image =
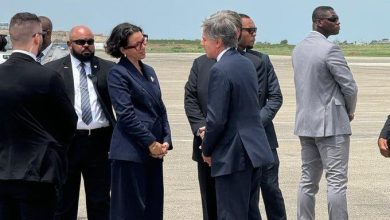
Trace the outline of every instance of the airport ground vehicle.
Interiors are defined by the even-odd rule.
[[[9,57],[11,53],[11,47],[12,49],[10,42],[9,37],[5,35],[0,35],[0,64],[6,61]]]

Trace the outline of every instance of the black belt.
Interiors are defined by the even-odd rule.
[[[103,128],[89,129],[80,129],[76,130],[76,131],[75,135],[78,136],[92,136],[100,134],[102,134],[102,132],[105,132],[110,130],[110,127],[101,127]]]

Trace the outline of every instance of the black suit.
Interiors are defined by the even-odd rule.
[[[99,103],[106,118],[110,122],[110,126],[91,130],[78,130],[73,140],[68,153],[69,163],[69,171],[67,181],[63,188],[63,193],[56,214],[56,219],[73,220],[77,219],[78,203],[81,173],[83,177],[86,194],[87,211],[88,219],[92,220],[97,219],[109,219],[109,210],[110,198],[109,194],[110,186],[110,175],[108,158],[108,154],[113,125],[115,121],[108,92],[107,83],[107,75],[109,70],[115,63],[95,57],[91,61],[91,75],[88,76],[92,81]],[[66,92],[70,100],[74,105],[75,93],[71,59],[70,55],[46,64],[46,66],[55,70],[63,76],[66,87]]]
[[[191,129],[194,135],[193,142],[193,148],[192,159],[197,162],[199,187],[200,187],[202,205],[203,217],[204,220],[217,220],[217,213],[215,189],[215,181],[213,177],[211,177],[211,168],[205,163],[203,161],[199,147],[203,141],[198,135],[198,129],[206,125],[207,101],[208,87],[209,77],[208,72],[215,63],[215,60],[207,58],[207,55],[202,55],[194,60],[185,89],[184,103],[185,111],[191,127]]]
[[[261,90],[263,91],[261,96],[259,98],[259,102],[262,107],[260,112],[263,125],[266,131],[268,141],[272,150],[275,162],[262,168],[261,189],[263,199],[268,220],[278,220],[287,219],[283,196],[279,186],[278,173],[279,175],[279,159],[276,148],[278,147],[277,137],[275,132],[274,125],[272,121],[282,104],[283,99],[278,80],[272,64],[268,55],[252,50],[248,50],[246,52],[254,55],[264,61],[265,66],[265,70],[263,74],[261,74],[264,78],[259,85]]]
[[[64,91],[64,84],[60,75],[42,66],[28,55],[22,53],[14,52],[5,63],[0,65],[0,219],[17,219],[14,213],[22,215],[21,217],[30,217],[36,219],[52,219],[54,212],[56,196],[55,188],[64,182],[66,174],[66,150],[74,134],[77,119],[74,109]],[[17,209],[16,213],[11,211]]]
[[[380,133],[379,138],[390,139],[390,115],[389,115]]]

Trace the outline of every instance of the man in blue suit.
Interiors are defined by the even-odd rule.
[[[258,101],[258,80],[256,71],[252,62],[240,54],[236,49],[241,29],[241,20],[237,13],[230,11],[221,11],[211,16],[203,22],[202,44],[208,57],[218,61],[212,66],[209,73],[208,99],[206,123],[206,130],[202,146],[203,160],[211,166],[211,174],[215,179],[215,183],[217,199],[217,213],[218,219],[261,219],[258,207],[261,166],[273,162],[273,158],[260,117],[260,107]]]

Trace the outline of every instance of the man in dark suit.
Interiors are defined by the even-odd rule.
[[[390,115],[389,115],[380,133],[378,140],[378,145],[381,155],[385,157],[390,157],[390,149],[388,143],[388,139],[390,139]]]
[[[9,30],[14,51],[8,60],[0,66],[0,210],[0,219],[8,220],[15,219],[52,220],[54,215],[57,196],[56,189],[65,181],[66,171],[66,151],[75,131],[77,118],[73,108],[65,92],[63,80],[59,74],[40,65],[35,60],[42,43],[42,27],[39,19],[36,15],[25,12],[18,13],[12,17]]]
[[[85,26],[77,26],[71,29],[68,45],[71,54],[58,60],[46,64],[46,66],[55,70],[61,74],[65,80],[66,90],[68,96],[73,104],[78,116],[77,130],[71,146],[68,153],[69,163],[69,170],[67,182],[63,188],[63,193],[56,214],[56,219],[73,220],[77,219],[78,202],[80,185],[81,173],[83,177],[86,194],[87,211],[88,219],[92,220],[109,218],[110,190],[110,174],[109,169],[108,154],[113,125],[115,122],[113,114],[107,86],[107,73],[114,63],[94,56],[94,36],[89,28]]]
[[[217,205],[217,213],[218,219],[261,219],[258,207],[259,191],[261,171],[260,167],[273,162],[273,158],[260,117],[260,108],[258,102],[258,79],[255,67],[252,62],[243,56],[235,49],[241,29],[241,22],[238,14],[231,11],[221,11],[211,16],[203,22],[203,33],[201,42],[209,58],[217,59],[217,63],[212,66],[209,72],[208,99],[205,135],[201,146],[203,160],[211,166],[211,176],[215,177],[215,185]]]
[[[208,73],[212,66],[216,63],[215,59],[208,58],[206,55],[202,55],[194,60],[188,80],[185,86],[185,95],[184,104],[187,117],[194,135],[192,159],[197,162],[199,186],[200,186],[203,216],[203,220],[213,220],[217,219],[217,213],[215,189],[215,182],[213,177],[211,177],[211,168],[204,162],[201,154],[202,152],[199,146],[201,145],[204,134],[206,122],[208,86],[209,78]],[[264,77],[259,77],[264,74],[265,66],[262,60],[255,56],[249,53],[244,53],[243,55],[252,61],[258,75],[259,85],[265,84],[259,80],[264,80]]]
[[[276,148],[278,147],[277,139],[273,123],[272,121],[282,104],[283,99],[278,80],[271,62],[268,55],[252,50],[255,40],[257,29],[254,22],[248,15],[240,14],[242,26],[242,29],[240,41],[238,45],[239,50],[254,55],[264,61],[265,65],[264,71],[259,76],[261,83],[259,83],[259,101],[261,108],[261,120],[266,132],[268,141],[272,151],[275,162],[269,165],[262,167],[261,190],[267,217],[268,220],[276,220],[287,219],[283,196],[279,186],[278,176],[279,170],[279,160]]]

